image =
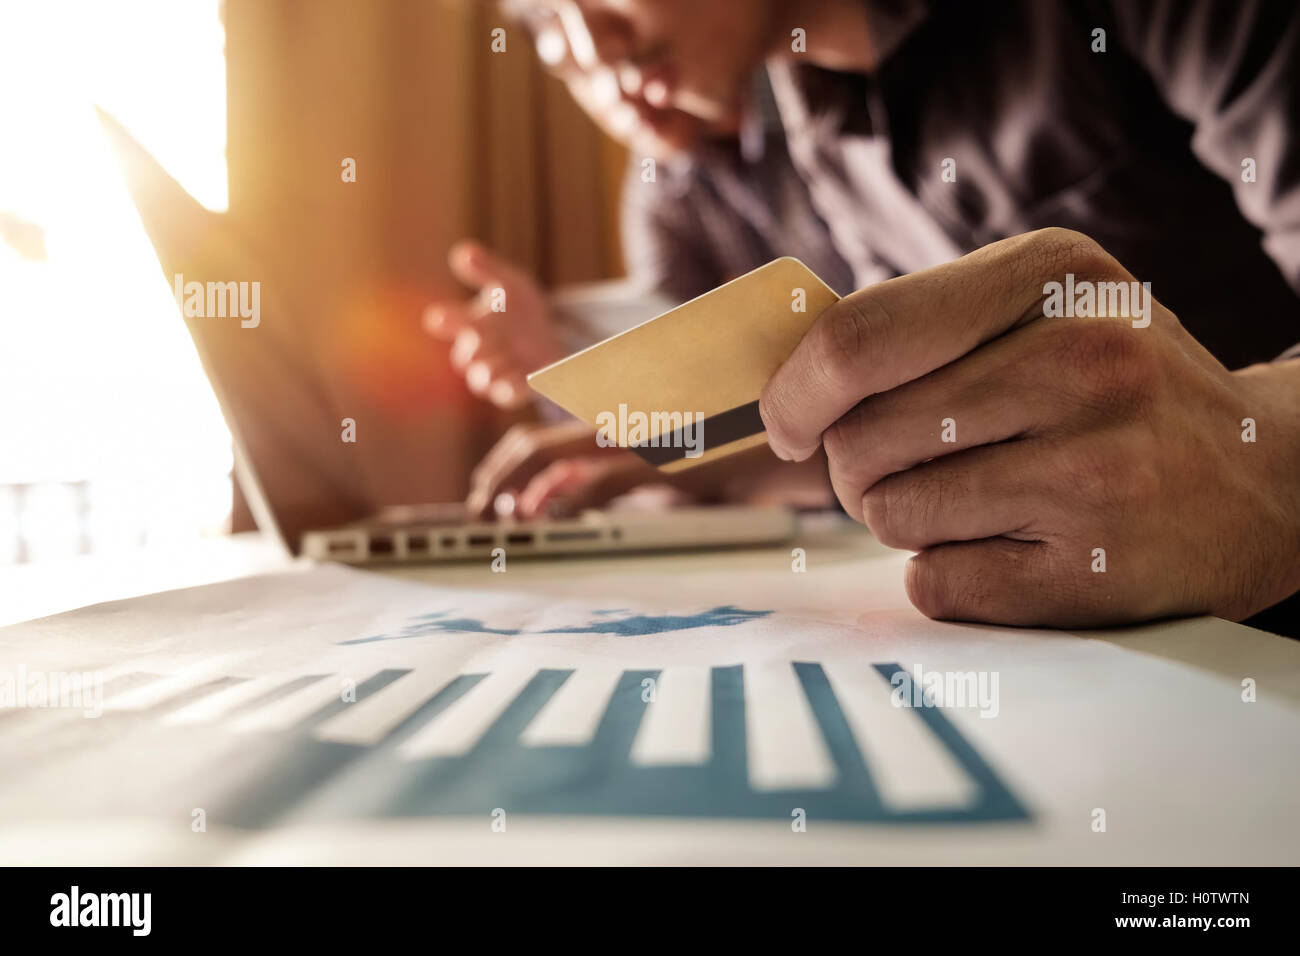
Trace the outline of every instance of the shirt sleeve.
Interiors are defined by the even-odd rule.
[[[1191,147],[1199,161],[1230,184],[1242,215],[1263,232],[1263,249],[1277,265],[1291,288],[1300,294],[1300,5],[1288,0],[1152,0],[1148,2],[1110,1],[1122,47],[1149,73],[1169,108],[1195,126]],[[1300,300],[1296,305],[1296,329],[1300,340]]]

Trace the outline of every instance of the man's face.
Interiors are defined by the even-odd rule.
[[[734,125],[751,85],[751,78],[771,47],[774,4],[780,0],[545,0],[541,5],[553,11],[577,68],[589,75],[605,72],[612,75],[624,98],[637,107],[644,105],[652,110],[677,110],[716,126]]]

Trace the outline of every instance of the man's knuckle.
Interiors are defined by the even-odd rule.
[[[1051,274],[1070,272],[1081,276],[1105,275],[1114,269],[1115,261],[1096,240],[1078,231],[1062,227],[1048,227],[1031,234],[1036,252]]]
[[[860,294],[843,300],[820,326],[821,331],[817,353],[819,369],[825,381],[834,388],[844,388],[852,385],[859,374],[862,356],[870,350],[877,350],[885,334],[890,315],[875,295]]]

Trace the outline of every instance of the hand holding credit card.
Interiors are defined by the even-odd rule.
[[[675,472],[744,451],[766,441],[757,403],[763,387],[823,311],[839,297],[797,258],[780,258],[657,317],[527,376],[530,387],[597,429],[600,444],[626,446],[664,472]]]

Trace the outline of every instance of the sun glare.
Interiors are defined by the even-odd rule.
[[[95,115],[97,104],[120,119],[197,199],[215,210],[226,205],[224,39],[218,0],[132,0],[116,3],[11,2],[0,4],[0,334],[0,561],[31,560],[83,551],[188,538],[223,529],[230,509],[231,440]]]

